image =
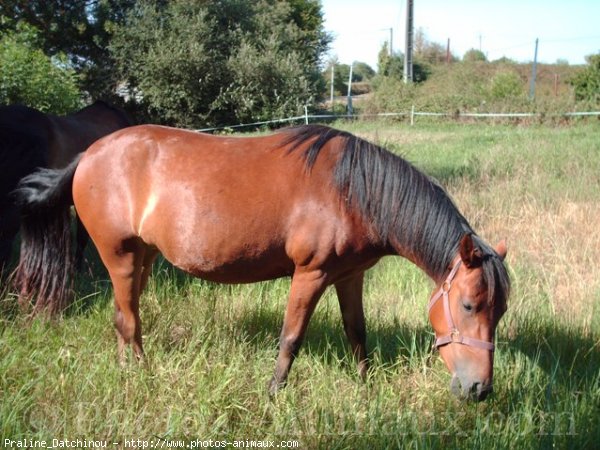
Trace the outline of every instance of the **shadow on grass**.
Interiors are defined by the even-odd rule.
[[[520,326],[517,336],[499,347],[499,351],[518,352],[535,361],[553,382],[567,389],[584,384],[597,378],[600,365],[600,337],[597,332],[583,333],[581,329],[542,321],[538,323],[527,322]],[[395,322],[375,323],[369,320],[369,311],[366,312],[368,326],[367,333],[367,345],[371,359],[376,359],[384,365],[392,365],[400,360],[423,359],[431,353],[432,330],[429,326],[421,327],[410,326]],[[349,347],[342,325],[341,315],[336,306],[331,313],[324,314],[318,310],[311,320],[301,352],[309,352],[328,365],[338,365],[340,361],[349,361],[353,365]],[[97,252],[88,245],[84,272],[77,275],[76,294],[78,300],[66,313],[70,316],[86,315],[112,301],[112,288],[105,269],[98,257]],[[248,313],[242,316],[236,326],[241,332],[232,338],[246,339],[258,346],[263,346],[267,343],[277,342],[283,319],[282,308],[276,308],[270,305],[262,306],[257,304],[255,308],[248,308]],[[152,282],[157,286],[171,284],[176,291],[186,292],[192,278],[159,257],[154,266]],[[0,311],[6,322],[16,318],[13,308],[7,308],[7,297]],[[219,284],[206,283],[218,290]],[[286,301],[282,298],[280,306]]]
[[[547,375],[550,387],[555,386],[568,391],[581,388],[599,379],[598,369],[600,365],[600,337],[592,333],[584,334],[577,327],[569,328],[547,324],[524,325],[517,336],[499,347],[498,352],[513,352],[522,354],[539,366]],[[385,365],[392,365],[400,361],[422,360],[430,356],[433,339],[432,330],[429,326],[415,327],[400,323],[378,324],[370,323],[367,332],[367,345],[370,357]],[[353,370],[354,367],[349,346],[342,327],[341,314],[324,315],[317,312],[310,322],[300,355],[304,352],[308,352],[328,365],[338,365],[340,361],[350,361]],[[278,338],[283,316],[279,311],[263,308],[251,311],[242,318],[238,325],[255,345],[262,345],[266,342],[275,342]]]
[[[585,333],[577,327],[568,327],[563,324],[552,325],[543,322],[539,324],[528,324],[521,329],[517,336],[507,343],[508,351],[521,353],[535,362],[549,377],[552,383],[558,383],[566,388],[578,386],[600,380],[598,369],[600,365],[600,334],[591,332]]]
[[[369,323],[367,316],[367,346],[371,360],[376,355],[377,360],[386,365],[395,363],[400,358],[418,357],[426,356],[430,353],[432,341],[432,333],[430,329],[423,327],[375,325]],[[333,314],[322,314],[318,307],[316,312],[310,321],[304,341],[301,348],[300,357],[305,351],[321,360],[326,364],[337,365],[343,360],[349,360],[354,368],[350,347],[343,329],[340,311],[333,311]],[[270,308],[258,308],[250,311],[242,317],[237,326],[244,331],[243,336],[256,346],[263,345],[267,342],[277,342],[283,321],[283,312]]]

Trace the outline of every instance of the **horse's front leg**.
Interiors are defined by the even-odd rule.
[[[283,326],[280,336],[279,352],[274,373],[269,385],[269,392],[272,396],[285,384],[294,359],[298,352],[311,316],[326,286],[325,275],[321,270],[312,270],[308,271],[297,269],[293,275],[288,303],[286,309]]]

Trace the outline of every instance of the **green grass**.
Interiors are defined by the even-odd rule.
[[[448,390],[449,375],[438,357],[429,357],[432,335],[425,311],[432,284],[417,268],[398,258],[387,258],[368,273],[365,300],[372,368],[367,383],[360,382],[348,352],[334,293],[328,290],[313,317],[303,349],[292,370],[287,388],[270,400],[265,387],[272,373],[289,280],[239,286],[216,285],[186,277],[163,263],[158,264],[141,304],[146,360],[141,366],[131,361],[123,370],[116,362],[116,342],[112,325],[111,288],[101,267],[96,270],[96,281],[80,280],[81,294],[76,310],[57,321],[28,320],[12,312],[10,296],[0,303],[0,448],[6,439],[108,439],[112,442],[134,438],[272,440],[297,440],[302,448],[347,449],[374,448],[592,448],[600,442],[600,273],[597,253],[600,248],[600,126],[594,121],[561,128],[420,123],[414,127],[386,122],[337,124],[401,154],[445,184],[474,228],[492,244],[507,236],[509,244],[508,260],[514,288],[507,313],[499,328],[495,367],[495,394],[481,404],[461,403]]]

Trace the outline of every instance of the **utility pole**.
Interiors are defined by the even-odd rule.
[[[451,57],[450,50],[450,38],[447,39],[446,57],[446,64],[450,64]]]
[[[347,100],[347,113],[350,117],[353,113],[352,99],[351,90],[352,83],[353,67],[353,63],[351,63],[350,66],[348,85]]]
[[[393,57],[393,28],[389,28],[390,35],[389,44],[389,52],[390,58]]]
[[[335,112],[334,103],[334,72],[335,64],[332,60],[331,67],[331,79],[330,96],[330,100],[332,112],[333,113]]]
[[[407,0],[406,23],[406,38],[405,47],[404,70],[404,82],[408,83],[413,81],[413,35],[414,37],[413,28],[414,24],[413,7],[413,0]]]
[[[532,68],[532,73],[530,85],[530,92],[529,94],[530,100],[534,100],[535,96],[535,92],[536,74],[537,66],[538,46],[539,40],[537,37],[535,43],[535,47],[534,58]]]

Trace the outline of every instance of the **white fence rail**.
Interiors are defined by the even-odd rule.
[[[198,129],[194,131],[205,132],[251,127],[280,123],[291,123],[303,120],[306,125],[312,120],[335,119],[354,119],[384,117],[410,117],[410,125],[414,125],[415,118],[420,116],[427,117],[475,118],[511,118],[542,117],[541,113],[469,113],[465,112],[447,113],[415,111],[413,107],[409,112],[395,112],[372,114],[319,114],[311,115],[305,106],[305,114],[297,116],[269,120],[250,123]],[[589,112],[570,112],[546,115],[546,117],[588,117],[595,116],[600,117],[600,111],[593,111]]]

